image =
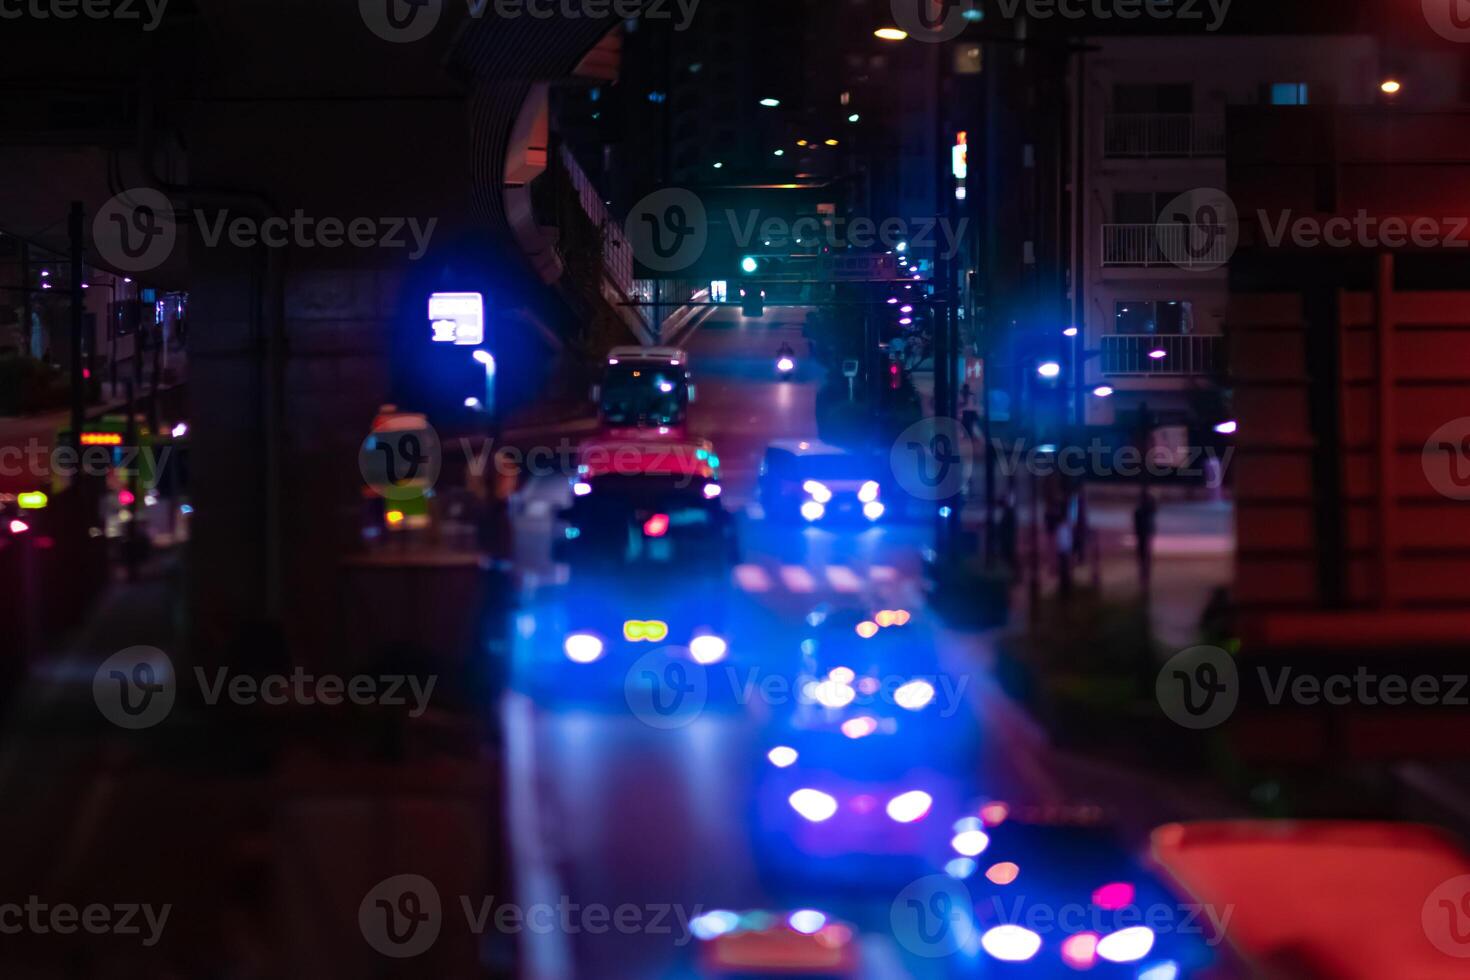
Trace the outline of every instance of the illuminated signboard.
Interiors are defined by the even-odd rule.
[[[955,178],[962,181],[968,177],[968,146],[967,131],[957,132],[956,143],[952,148],[952,171]]]
[[[84,432],[81,437],[81,444],[85,446],[121,446],[123,441],[123,434],[103,432]]]
[[[432,340],[437,343],[449,343],[460,346],[478,346],[484,342],[484,303],[481,293],[433,293],[429,301],[429,319],[432,330]]]

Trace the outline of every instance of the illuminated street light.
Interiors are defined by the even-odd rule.
[[[1063,332],[1065,336],[1069,338],[1076,337],[1078,334],[1078,327],[1067,327]]]
[[[874,36],[882,40],[893,42],[902,41],[908,38],[908,33],[901,29],[894,27],[883,27],[874,31]]]
[[[854,113],[849,115],[848,120],[849,123],[856,123],[860,121],[860,114]]]
[[[1037,370],[1038,375],[1043,378],[1050,379],[1057,378],[1061,372],[1061,367],[1056,361],[1046,361],[1038,365]]]
[[[771,108],[779,107],[781,103],[779,99],[767,97],[760,100],[759,104],[764,107]]]
[[[1154,360],[1161,360],[1167,357],[1167,352],[1160,348],[1155,348],[1149,352],[1148,356]]]
[[[1110,397],[1114,394],[1114,390],[1111,386],[1105,385],[1100,385],[1093,390],[1093,395],[1100,398],[1105,398]]]
[[[1219,434],[1228,435],[1236,434],[1238,427],[1236,420],[1230,420],[1218,424],[1214,427],[1214,431]]]
[[[1400,82],[1394,79],[1386,79],[1380,85],[1380,89],[1384,94],[1391,95],[1396,95],[1402,90],[1402,86]]]

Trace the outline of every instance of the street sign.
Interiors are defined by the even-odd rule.
[[[432,340],[436,343],[449,343],[459,346],[478,346],[484,342],[484,307],[483,296],[479,293],[445,293],[431,293],[428,314],[432,330]]]

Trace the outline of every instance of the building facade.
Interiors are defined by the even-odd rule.
[[[1220,402],[1229,262],[1237,227],[1226,199],[1227,107],[1255,105],[1300,106],[1371,104],[1379,100],[1384,71],[1378,40],[1364,36],[1175,38],[1165,46],[1150,38],[1098,38],[1074,64],[1081,180],[1074,196],[1077,224],[1073,309],[1077,318],[1083,421],[1096,426],[1127,424],[1145,402],[1160,424],[1213,423],[1205,406]]]

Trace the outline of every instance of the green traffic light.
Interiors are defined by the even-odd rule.
[[[753,257],[747,256],[742,259],[741,266],[742,270],[746,273],[752,273],[756,272],[759,266],[758,261]]]

